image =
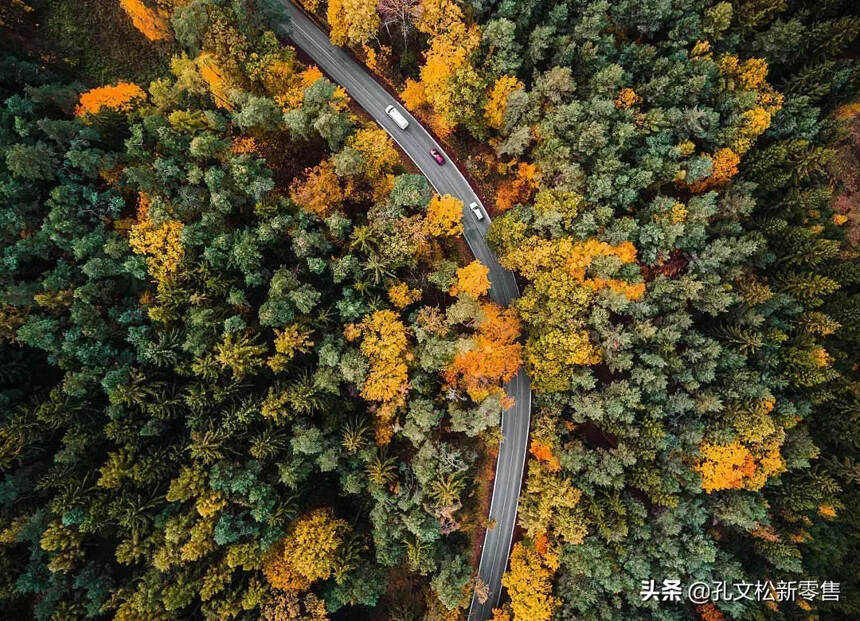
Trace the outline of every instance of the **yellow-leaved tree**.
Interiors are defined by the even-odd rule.
[[[285,369],[290,361],[299,353],[307,353],[313,347],[313,343],[310,339],[312,331],[304,330],[297,324],[292,324],[285,326],[284,330],[275,330],[275,338],[274,342],[276,353],[268,359],[267,363],[273,371],[279,372]]]
[[[395,147],[392,139],[384,129],[375,126],[360,129],[348,139],[347,144],[358,151],[362,157],[364,174],[372,184],[384,175],[391,172],[400,162],[400,157]]]
[[[734,441],[726,444],[703,442],[700,447],[701,457],[695,467],[702,477],[702,487],[708,493],[718,490],[731,489],[742,489],[757,490],[762,488],[769,477],[784,471],[785,463],[780,453],[780,448],[784,438],[784,433],[781,429],[761,443],[745,443]]]
[[[157,282],[161,286],[175,273],[184,255],[184,250],[180,239],[183,227],[182,222],[175,220],[169,220],[156,224],[150,219],[150,198],[141,192],[139,198],[137,223],[130,229],[129,243],[134,253],[147,256],[147,264],[149,273]]]
[[[328,578],[336,568],[338,553],[349,527],[345,521],[336,518],[331,509],[324,508],[313,511],[297,519],[290,527],[285,537],[270,550],[264,566],[264,572],[270,584],[274,587],[288,591],[300,591],[308,589],[314,581]]]
[[[389,299],[396,308],[402,309],[418,301],[421,297],[421,291],[418,289],[411,289],[407,283],[399,282],[389,287],[388,292]]]
[[[333,43],[340,46],[348,44],[359,45],[366,43],[374,37],[380,26],[380,19],[376,6],[376,2],[370,2],[366,0],[329,0],[327,11],[327,18],[331,28],[330,37]]]
[[[379,444],[387,444],[390,440],[393,432],[390,423],[399,408],[405,405],[408,386],[408,370],[407,361],[412,358],[408,348],[408,334],[406,326],[401,322],[396,313],[390,310],[379,310],[368,316],[359,324],[348,324],[344,331],[347,340],[352,341],[361,336],[360,352],[369,362],[370,368],[360,393],[363,398],[376,403],[376,439]]]
[[[484,118],[488,126],[494,129],[501,129],[504,124],[504,117],[507,110],[508,99],[512,93],[519,89],[523,88],[523,83],[516,78],[511,76],[504,75],[497,80],[491,89],[488,101],[485,107]]]
[[[558,553],[548,550],[542,554],[537,550],[537,546],[519,542],[514,545],[510,558],[510,568],[504,575],[502,581],[511,599],[511,609],[513,613],[513,621],[550,621],[559,605],[558,599],[552,595],[552,579],[559,565]]]
[[[463,205],[462,201],[448,194],[440,196],[434,194],[428,206],[425,224],[427,232],[431,235],[438,237],[448,236],[453,237],[461,235],[463,231],[462,221]]]

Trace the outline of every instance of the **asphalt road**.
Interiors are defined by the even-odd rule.
[[[501,266],[484,239],[491,222],[478,197],[463,175],[446,155],[446,163],[440,167],[430,156],[429,150],[434,147],[445,155],[442,148],[415,118],[392,97],[367,71],[342,49],[330,43],[327,36],[300,10],[289,2],[284,2],[289,21],[281,32],[310,57],[329,78],[344,87],[351,97],[387,131],[421,170],[438,193],[454,195],[464,202],[464,237],[474,256],[489,268],[490,296],[498,304],[507,306],[520,295],[513,274]],[[498,606],[501,590],[501,578],[507,566],[513,533],[528,441],[531,401],[530,380],[522,369],[506,387],[507,393],[515,398],[515,406],[502,415],[503,440],[500,447],[489,517],[497,523],[493,530],[487,530],[479,568],[479,577],[489,588],[489,597],[483,605],[473,596],[468,619],[474,621],[489,619],[493,608]],[[385,112],[387,105],[394,105],[409,120],[409,127],[402,131]],[[467,207],[472,202],[477,202],[486,216],[479,222]]]

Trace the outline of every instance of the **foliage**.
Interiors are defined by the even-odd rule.
[[[380,18],[374,4],[357,0],[328,0],[327,16],[331,29],[331,41],[337,45],[366,43],[373,36],[380,25]]]
[[[510,593],[513,619],[532,619],[536,621],[546,621],[551,620],[560,602],[552,594],[552,577],[558,566],[558,554],[548,551],[541,553],[533,546],[518,542],[514,545],[510,558],[510,569],[503,578],[503,583]]]
[[[155,10],[149,7],[141,0],[120,0],[120,6],[130,17],[135,28],[141,32],[148,39],[152,41],[156,41],[168,38],[170,34],[166,19]]]
[[[457,270],[455,283],[451,290],[451,295],[459,295],[463,294],[478,298],[487,294],[490,288],[490,283],[488,277],[489,269],[479,261],[475,260],[466,266]]]
[[[503,128],[505,115],[509,98],[512,93],[523,88],[523,84],[513,76],[502,76],[495,82],[489,95],[484,114],[487,125],[491,128],[497,130]]]
[[[274,546],[265,564],[265,574],[271,585],[277,588],[289,591],[305,590],[312,583],[318,580],[328,578],[334,571],[339,549],[343,544],[343,538],[348,527],[347,523],[334,517],[330,510],[318,509],[296,520],[287,532],[284,539]]]
[[[431,235],[440,237],[445,236],[453,237],[461,235],[463,230],[462,222],[463,210],[463,202],[448,194],[442,196],[434,195],[431,199],[427,208],[426,224],[427,232]]]
[[[115,85],[95,88],[81,94],[79,103],[76,109],[76,115],[81,116],[88,114],[98,114],[102,109],[106,108],[111,110],[126,111],[130,110],[140,99],[144,99],[146,95],[140,87],[135,84],[126,82],[120,82]]]

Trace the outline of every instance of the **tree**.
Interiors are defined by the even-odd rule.
[[[412,289],[405,283],[398,283],[389,287],[388,295],[391,302],[397,309],[402,309],[418,301],[421,296],[421,291],[416,289]]]
[[[290,198],[301,207],[321,218],[327,217],[340,208],[344,199],[339,180],[334,166],[328,159],[315,166],[305,170],[303,179],[295,179],[290,187]]]
[[[513,378],[522,363],[522,346],[516,342],[520,335],[520,322],[512,311],[488,302],[480,305],[481,316],[475,336],[458,343],[457,353],[444,372],[445,381],[465,389],[473,400],[481,402],[491,394],[500,392],[498,382],[506,382]]]
[[[327,18],[331,29],[330,38],[335,45],[360,45],[366,43],[375,36],[380,24],[380,18],[375,3],[364,2],[360,0],[329,0],[327,11]]]
[[[283,113],[280,107],[271,99],[267,97],[248,96],[242,104],[240,110],[233,116],[241,129],[246,130],[253,128],[257,128],[263,131],[270,131],[278,129],[282,120]]]
[[[403,90],[400,94],[406,108],[411,111],[415,112],[428,102],[427,96],[423,84],[410,78],[406,80]]]
[[[133,25],[151,41],[159,41],[170,37],[170,31],[168,27],[166,19],[157,11],[147,6],[140,0],[120,0],[120,6],[129,16],[132,20]]]
[[[518,541],[514,546],[510,556],[510,568],[503,577],[502,582],[507,589],[511,599],[511,606],[514,621],[526,620],[545,621],[551,619],[559,604],[558,599],[552,595],[552,577],[559,563],[557,554],[553,552],[539,553],[534,547]]]
[[[462,606],[468,595],[466,588],[470,581],[471,572],[469,567],[462,556],[458,555],[450,559],[445,559],[439,571],[433,579],[431,585],[436,596],[446,609],[454,610]]]
[[[702,458],[695,468],[702,476],[702,487],[708,493],[715,490],[744,488],[757,489],[764,485],[768,477],[784,469],[784,462],[780,454],[779,443],[772,440],[763,444],[757,457],[744,445],[736,441],[726,445],[703,443],[701,448]]]
[[[574,545],[581,544],[586,531],[584,519],[576,510],[582,494],[565,478],[556,472],[561,468],[553,469],[553,463],[538,459],[530,464],[526,488],[527,492],[521,497],[519,522],[530,537],[535,538],[547,535],[550,531],[560,537],[566,544]],[[535,452],[535,442],[532,441],[531,451]]]
[[[505,75],[496,80],[490,93],[489,98],[484,111],[484,118],[488,126],[494,129],[501,129],[504,125],[508,99],[511,93],[523,88],[523,84],[514,77]]]
[[[354,149],[361,155],[364,166],[364,172],[368,180],[373,184],[377,184],[382,176],[391,172],[400,162],[400,157],[394,146],[393,140],[386,131],[378,127],[360,129],[347,140],[347,144]]]
[[[56,166],[56,156],[47,144],[41,143],[31,144],[16,144],[10,147],[5,154],[5,164],[12,176],[23,179],[38,180],[49,180],[54,177]]]
[[[356,327],[357,332],[362,335],[361,350],[371,363],[371,369],[362,391],[364,397],[372,401],[390,401],[398,396],[406,380],[406,365],[404,361],[407,345],[407,330],[392,311],[377,311]]]
[[[509,19],[491,19],[486,25],[482,32],[483,44],[487,49],[486,62],[493,76],[500,76],[499,80],[504,79],[505,75],[517,75],[525,59],[522,47],[516,39],[516,25]]]
[[[230,333],[225,335],[221,343],[217,345],[215,359],[222,368],[229,368],[235,376],[240,379],[255,372],[264,362],[262,356],[266,350],[265,346],[257,344],[255,338],[246,334],[237,335]]]
[[[422,208],[427,207],[431,199],[431,190],[428,181],[423,175],[411,174],[401,174],[396,177],[390,195],[390,199],[393,205],[400,207],[409,207]]]
[[[377,7],[378,12],[381,18],[381,25],[388,30],[391,26],[395,26],[400,30],[403,37],[404,45],[404,50],[407,45],[408,37],[422,13],[421,4],[419,0],[380,0]]]
[[[455,283],[451,289],[451,295],[457,295],[466,294],[475,298],[479,298],[487,294],[490,289],[490,283],[488,277],[489,269],[479,261],[475,260],[466,266],[457,270]]]
[[[270,357],[267,363],[272,370],[276,372],[284,370],[289,362],[299,353],[308,353],[312,347],[314,343],[309,339],[313,332],[304,330],[297,324],[290,324],[283,330],[275,330],[275,339],[274,343],[276,352],[272,357]]]
[[[138,221],[131,229],[129,235],[129,244],[135,253],[148,256],[147,265],[150,274],[161,287],[170,277],[175,274],[184,255],[184,251],[181,241],[183,226],[181,222],[174,220],[167,220],[157,225],[150,219],[150,208],[151,202],[148,196],[141,193],[138,200]]]
[[[142,89],[134,83],[126,82],[119,82],[111,86],[104,86],[92,89],[81,94],[79,103],[76,109],[76,116],[83,116],[89,114],[97,114],[104,108],[119,111],[129,111],[142,99],[146,99],[146,95]]]
[[[270,550],[264,568],[265,575],[272,586],[287,591],[302,591],[318,580],[327,579],[335,569],[341,547],[349,527],[347,523],[336,518],[330,509],[317,509],[297,519],[291,526],[286,536]]]
[[[427,208],[427,213],[425,224],[428,234],[438,237],[447,236],[453,237],[461,235],[463,230],[462,222],[463,204],[459,199],[447,194],[442,196],[434,195]]]
[[[463,118],[469,118],[484,106],[477,99],[483,92],[483,84],[471,64],[470,58],[480,41],[480,34],[475,26],[467,27],[460,7],[450,0],[425,0],[422,4],[422,14],[417,29],[432,36],[425,57],[425,61],[420,70],[421,85],[425,99],[440,117],[439,129],[444,133],[448,132]],[[418,102],[416,87],[407,84],[408,100],[413,105]]]
[[[690,186],[691,191],[701,193],[709,188],[723,184],[729,181],[732,177],[738,173],[738,166],[740,159],[738,155],[728,148],[719,149],[712,157],[705,156],[711,163],[710,172],[705,179],[698,181]]]
[[[500,188],[496,196],[496,207],[501,211],[505,211],[517,204],[527,204],[531,199],[538,186],[537,183],[537,169],[534,164],[520,163],[517,169],[517,174],[515,179],[504,184]]]
[[[406,328],[394,312],[380,309],[367,317],[359,325],[351,324],[345,328],[345,336],[350,341],[362,335],[360,350],[369,363],[369,370],[361,390],[362,397],[369,401],[379,402],[380,406],[376,409],[377,425],[377,442],[385,445],[391,438],[390,422],[397,410],[405,404],[408,387],[408,369],[407,360],[411,358],[408,349],[408,333]]]

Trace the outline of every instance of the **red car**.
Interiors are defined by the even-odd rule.
[[[439,165],[443,165],[446,161],[439,151],[435,148],[430,148],[430,154]]]

